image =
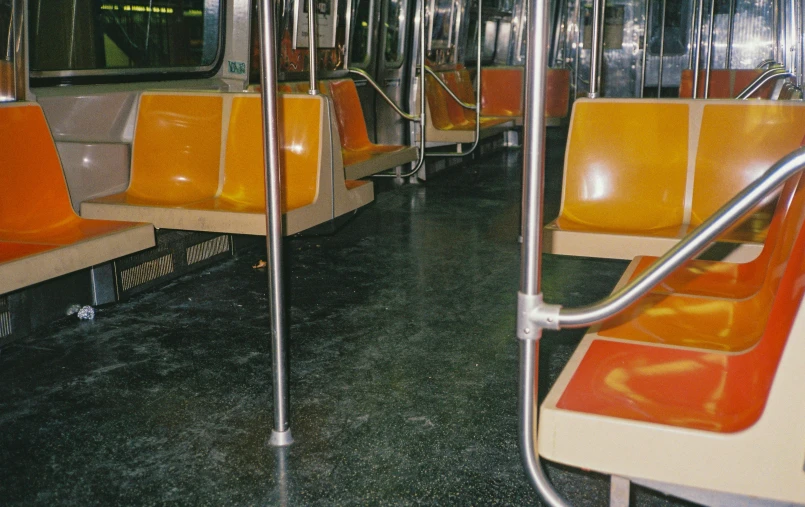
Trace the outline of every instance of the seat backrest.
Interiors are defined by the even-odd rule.
[[[434,127],[438,129],[445,129],[452,126],[453,122],[447,108],[448,101],[452,100],[438,82],[430,75],[426,75],[426,96],[428,103],[429,114],[430,120]]]
[[[219,93],[177,92],[145,92],[140,98],[132,148],[132,168],[128,194],[134,197],[157,200],[164,203],[187,202],[211,197],[215,195],[219,185],[223,110],[223,95]]]
[[[742,91],[756,78],[764,71],[757,69],[711,69],[709,88],[707,98],[712,99],[725,99],[734,98]],[[692,98],[694,73],[689,69],[684,69],[681,74],[680,89],[679,94],[680,98]],[[769,98],[774,86],[774,83],[767,83],[752,95],[754,97]],[[705,73],[701,71],[699,78],[697,98],[704,98],[704,92],[706,77]]]
[[[282,174],[282,200],[284,212],[312,203],[318,195],[318,178],[323,148],[321,139],[324,98],[320,97],[300,95],[280,95],[277,102],[278,124],[280,144],[280,162]],[[261,99],[259,94],[238,94],[233,98],[226,145],[224,180],[221,197],[252,207],[265,207],[265,179]]]
[[[523,114],[523,82],[524,76],[522,67],[484,67],[481,71],[481,111],[483,115],[506,115],[517,116]],[[548,92],[550,96],[550,82],[548,82]]]
[[[545,111],[546,117],[553,118],[563,118],[567,116],[569,107],[570,87],[570,73],[569,69],[558,69],[548,68],[546,76],[546,99]]]
[[[42,110],[37,103],[5,103],[0,106],[0,182],[0,232],[33,231],[44,229],[76,216],[71,206],[68,190],[57,151]]]
[[[456,81],[455,92],[458,97],[464,102],[470,104],[475,104],[476,100],[475,89],[472,79],[468,70],[462,68],[462,69],[455,71],[455,77]],[[471,123],[475,122],[476,111],[462,107],[462,110],[465,120]]]
[[[699,224],[740,191],[761,175],[777,160],[799,147],[805,134],[805,105],[793,102],[769,101],[718,101],[706,103],[703,109],[694,176],[690,222],[693,226]]]
[[[561,216],[583,224],[595,224],[596,228],[615,230],[622,228],[649,230],[679,225],[683,220],[688,158],[688,127],[689,105],[683,101],[580,99],[575,102],[566,152]],[[607,211],[602,214],[602,205]]]
[[[465,114],[465,109],[446,92],[442,90],[444,99],[446,100],[446,108],[451,122],[455,125],[461,125],[467,122],[467,118]],[[463,100],[461,96],[462,93],[460,89],[457,71],[444,71],[439,73],[440,77],[451,91],[459,98]],[[437,82],[435,86],[440,86]]]
[[[340,141],[343,148],[358,150],[371,145],[368,134],[364,115],[354,81],[349,79],[327,81],[328,93],[332,98],[340,136]]]

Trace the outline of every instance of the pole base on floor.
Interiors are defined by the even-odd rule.
[[[269,445],[275,447],[283,447],[288,446],[294,442],[294,440],[291,434],[291,430],[290,429],[283,432],[272,430],[272,432],[269,441]]]

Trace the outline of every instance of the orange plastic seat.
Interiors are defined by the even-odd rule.
[[[567,117],[569,109],[570,87],[570,69],[548,68],[546,76],[546,104],[545,106],[546,116],[549,120],[554,119],[558,120]]]
[[[475,112],[463,107],[454,100],[431,75],[426,75],[427,114],[426,133],[426,141],[430,144],[438,145],[443,144],[468,143],[475,141]],[[475,92],[467,71],[463,69],[456,70],[445,70],[437,73],[453,93],[464,102],[475,103]],[[507,118],[482,118],[479,135],[483,138],[498,134],[510,129],[515,126],[514,120]]]
[[[374,144],[369,139],[363,112],[354,81],[347,79],[329,81],[326,83],[327,93],[332,98],[341,144],[341,150],[346,178],[351,179],[357,179],[372,175],[416,160],[418,154],[416,148],[408,146]]]
[[[785,184],[778,198],[762,251],[755,259],[745,263],[736,263],[699,259],[691,260],[664,279],[662,283],[651,291],[656,294],[681,294],[722,298],[743,299],[748,298],[757,293],[764,281],[782,229],[782,223],[788,211],[799,181],[795,176]],[[628,280],[634,279],[658,259],[654,256],[640,256],[635,258],[631,265],[633,269]]]
[[[516,123],[521,125],[524,111],[524,98],[523,94],[524,82],[523,67],[512,66],[510,67],[484,67],[481,71],[482,86],[481,93],[482,112],[483,116],[517,118]],[[570,73],[569,69],[549,68],[546,75],[546,96],[545,115],[549,126],[556,126],[568,115],[570,92]]]
[[[143,93],[133,142],[132,173],[129,187],[126,192],[84,202],[81,206],[82,215],[97,217],[135,217],[153,222],[157,227],[241,234],[265,235],[266,228],[261,99],[259,94],[233,94],[185,92],[165,93]],[[281,144],[282,190],[285,234],[293,234],[330,220],[371,201],[373,197],[372,186],[358,185],[348,189],[341,172],[333,171],[334,163],[330,111],[325,98],[319,96],[280,94],[277,101]],[[221,135],[226,124],[226,136]]]
[[[551,253],[630,259],[639,255],[660,255],[784,155],[798,147],[805,132],[805,108],[799,103],[771,101],[727,101],[598,99],[592,100],[580,99],[575,103],[565,162],[565,174],[560,216],[546,227],[546,245]],[[761,209],[720,239],[729,251],[726,261],[747,262],[760,254],[771,214]]]
[[[61,275],[108,261],[155,245],[153,228],[150,224],[84,219],[76,215],[71,206],[68,191],[55,145],[40,107],[32,103],[7,103],[0,106],[0,183],[0,293],[8,292]]]
[[[522,67],[483,67],[481,71],[481,110],[483,116],[504,116],[521,117],[523,113],[523,94],[524,76]]]
[[[805,269],[805,233],[801,226],[801,209],[792,224],[786,224],[786,229],[795,236],[788,263],[776,270],[781,276],[777,289],[770,294],[770,303],[751,316],[763,322],[756,345],[739,353],[711,351],[610,339],[591,332],[585,337],[543,403],[538,438],[539,453],[549,460],[618,476],[708,490],[799,503],[805,502],[805,478],[802,473],[802,457],[805,452],[805,400],[801,388],[801,373],[805,358],[805,315],[802,311]],[[802,189],[798,189],[790,210],[802,205]],[[675,343],[686,343],[684,337],[667,335]]]
[[[706,98],[715,99],[725,99],[734,98],[750,84],[757,77],[764,71],[757,69],[711,69],[709,92]],[[693,71],[689,69],[684,69],[681,76],[679,98],[691,98],[693,87]],[[751,96],[758,98],[770,98],[774,87],[774,83],[767,83]],[[704,98],[705,72],[700,71],[697,98]]]
[[[762,412],[771,383],[805,288],[798,280],[805,272],[803,253],[805,246],[805,233],[798,229],[797,250],[793,252],[779,289],[765,312],[763,332],[757,347],[740,354],[717,354],[700,351],[655,347],[597,339],[588,349],[558,403],[559,408],[669,425],[727,433],[743,430],[756,422]],[[629,389],[613,389],[614,385],[606,380],[617,370],[623,383],[618,386]]]

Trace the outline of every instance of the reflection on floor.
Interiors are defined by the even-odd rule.
[[[100,309],[94,322],[65,321],[0,352],[0,496],[2,504],[138,504],[397,505],[401,504],[486,505],[532,505],[538,502],[522,471],[516,443],[517,344],[514,335],[515,303],[519,271],[520,155],[511,150],[468,165],[418,186],[390,188],[335,235],[287,239],[289,267],[291,419],[296,443],[285,451],[266,447],[272,412],[265,271],[251,268],[264,253],[254,251],[118,305]],[[624,262],[545,257],[544,286],[547,300],[574,306],[605,296],[626,266]],[[574,505],[606,505],[608,478],[553,466],[548,470],[560,489]],[[543,396],[580,338],[580,330],[549,334],[542,344],[540,391]],[[558,211],[562,140],[552,136],[547,189],[549,210]],[[635,493],[636,505],[683,505],[639,488]]]

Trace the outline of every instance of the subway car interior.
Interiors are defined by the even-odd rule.
[[[338,505],[805,506],[805,371],[805,175],[805,1],[782,0],[0,0],[0,505]]]

